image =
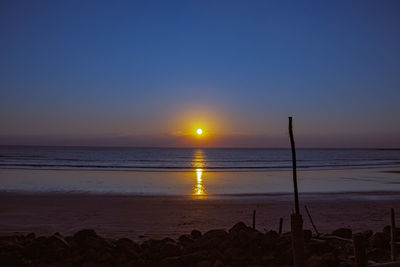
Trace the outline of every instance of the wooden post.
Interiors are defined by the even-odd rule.
[[[292,124],[292,117],[289,117],[289,132],[291,145],[292,157],[293,176],[294,194],[295,204],[295,208],[296,214],[300,214],[299,205],[298,193],[297,178],[296,156],[295,148],[295,144],[293,135]]]
[[[255,229],[256,214],[256,210],[253,210],[253,229]]]
[[[305,257],[304,252],[304,241],[303,222],[301,214],[300,216],[298,193],[297,179],[296,164],[296,158],[294,137],[293,136],[292,117],[289,117],[289,131],[291,146],[292,155],[293,177],[294,192],[295,208],[295,214],[291,214],[291,225],[292,241],[293,255],[294,267],[305,267],[306,265]]]
[[[283,222],[283,218],[280,218],[279,229],[279,235],[283,234],[282,233]]]
[[[319,236],[319,233],[314,223],[308,208],[305,204],[305,208],[309,218],[314,229],[317,235]]]
[[[365,244],[365,240],[363,235],[361,234],[357,234],[353,235],[354,254],[355,258],[355,267],[366,267],[367,265],[367,261]]]
[[[293,258],[294,266],[297,267],[305,267],[306,263],[304,251],[304,240],[303,223],[302,216],[299,214],[291,214],[291,230],[292,238]]]
[[[392,207],[391,209],[391,257],[392,261],[396,261],[396,233],[395,216],[394,210]]]

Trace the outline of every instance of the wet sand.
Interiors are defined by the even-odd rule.
[[[171,237],[176,239],[180,234],[188,233],[193,229],[204,231],[215,228],[229,229],[235,222],[242,221],[251,224],[253,210],[257,209],[257,217],[256,228],[260,230],[278,229],[279,217],[284,217],[284,231],[289,231],[289,216],[293,209],[292,195],[283,194],[219,197],[167,197],[120,195],[70,194],[61,193],[57,194],[45,193],[40,194],[0,193],[0,235],[35,232],[40,235],[48,235],[58,232],[66,236],[84,228],[93,228],[100,234],[109,237],[127,237],[137,240],[151,238]],[[348,227],[356,231],[371,229],[375,231],[381,231],[384,226],[389,224],[389,210],[393,207],[400,215],[400,192],[359,192],[350,193],[302,194],[300,198],[305,228],[312,229],[303,207],[308,206],[319,231],[328,232],[341,227]]]

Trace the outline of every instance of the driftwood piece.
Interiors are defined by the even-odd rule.
[[[396,261],[396,262],[383,263],[368,265],[368,267],[400,267],[400,261]]]
[[[315,231],[318,236],[320,235],[314,223],[311,215],[307,206],[305,204],[305,209],[309,218],[313,228],[314,228]]]
[[[314,239],[326,240],[330,239],[334,239],[338,240],[352,243],[354,241],[351,239],[349,239],[336,236],[330,235],[320,235]]]

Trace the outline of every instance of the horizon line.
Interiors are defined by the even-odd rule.
[[[72,148],[120,148],[143,149],[238,149],[271,150],[288,150],[292,149],[288,146],[289,147],[189,147],[167,146],[110,146],[104,145],[106,146],[88,145],[6,145],[0,144],[0,147],[49,147]],[[323,150],[323,149],[328,150],[400,150],[400,147],[389,148],[385,147],[296,147],[296,149]]]

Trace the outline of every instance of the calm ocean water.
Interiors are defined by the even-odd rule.
[[[5,147],[0,147],[0,168],[25,169],[101,170],[167,171],[191,171],[199,168],[209,171],[250,171],[287,170],[291,168],[291,152],[287,149],[183,149],[161,148],[110,148],[76,147]],[[297,149],[298,169],[316,170],[327,169],[369,168],[378,167],[395,167],[400,166],[400,150],[366,149]]]
[[[275,193],[288,193],[292,192],[291,151],[287,149],[210,149],[102,148],[68,147],[0,147],[0,192],[48,192],[147,195],[189,195],[199,197],[223,195],[251,195]],[[367,191],[400,191],[400,150],[355,150],[323,149],[298,149],[297,153],[299,172],[299,187],[301,192],[344,192]]]

